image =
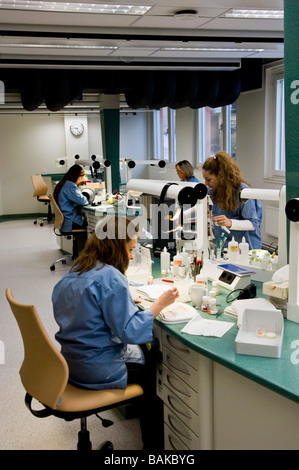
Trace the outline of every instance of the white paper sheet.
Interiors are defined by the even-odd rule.
[[[187,325],[180,331],[183,333],[193,335],[208,336],[221,337],[235,324],[231,322],[226,322],[215,320],[204,319],[198,314],[196,317],[189,321]]]

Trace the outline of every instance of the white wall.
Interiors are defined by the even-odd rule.
[[[0,117],[0,143],[1,162],[0,183],[1,205],[1,215],[6,214],[21,214],[41,212],[41,204],[36,202],[33,196],[33,187],[31,181],[31,175],[44,172],[53,173],[58,173],[55,162],[55,158],[65,155],[65,144],[64,121],[63,117],[56,117],[53,115],[50,117],[27,115],[26,116],[4,117]]]
[[[75,120],[84,120],[84,117],[67,117],[51,115],[35,115],[28,114],[21,116],[0,116],[0,149],[1,161],[0,184],[0,215],[28,214],[48,211],[45,205],[39,204],[33,196],[33,187],[31,181],[31,174],[49,173],[53,174],[64,173],[64,167],[57,167],[55,159],[77,153],[87,158],[93,154],[103,155],[100,120],[100,115],[88,117],[88,124],[82,136],[77,138],[70,135],[69,124]],[[120,118],[120,152],[122,156],[138,159],[147,159],[147,144],[148,122],[147,113],[136,112]],[[146,178],[148,174],[148,168],[140,165],[134,169],[134,177],[141,178]],[[45,177],[47,185],[51,179]]]
[[[242,94],[241,94],[237,102],[237,155],[236,159],[241,169],[244,179],[248,181],[253,187],[265,189],[280,189],[283,184],[277,181],[271,181],[265,178],[265,106],[265,90],[264,89]],[[274,206],[278,207],[278,203],[270,201],[261,201],[263,209],[263,217],[261,230],[263,242],[276,244],[277,239],[265,232],[266,206]],[[278,234],[278,218],[272,223],[277,229]]]

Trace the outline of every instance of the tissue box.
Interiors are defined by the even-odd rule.
[[[235,350],[237,354],[249,355],[277,358],[280,358],[283,339],[283,334],[284,322],[281,310],[265,309],[261,310],[245,309],[243,313],[242,324],[235,340]]]
[[[288,293],[289,283],[288,281],[277,283],[273,281],[263,282],[263,294],[264,294],[281,299],[288,299]]]

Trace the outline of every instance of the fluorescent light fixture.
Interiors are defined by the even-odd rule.
[[[144,15],[152,6],[136,5],[110,5],[98,3],[57,2],[28,0],[0,0],[0,9],[15,9],[19,10],[42,11],[68,12],[87,13],[113,14]]]
[[[223,14],[223,17],[237,18],[250,19],[283,19],[284,17],[284,12],[281,10],[270,10],[238,9],[233,9],[228,12]]]
[[[52,44],[30,44],[22,43],[24,44],[16,43],[12,43],[8,44],[0,44],[0,49],[4,47],[13,48],[40,48],[61,49],[66,49],[70,50],[71,49],[78,50],[82,49],[99,50],[115,50],[119,47],[115,46],[109,46],[87,45],[74,45]]]
[[[168,47],[164,48],[161,48],[161,51],[176,51],[203,52],[207,51],[208,52],[262,52],[266,49],[248,48],[218,48],[198,47]]]

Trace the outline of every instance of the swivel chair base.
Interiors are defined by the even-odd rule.
[[[71,255],[67,255],[65,256],[60,258],[53,262],[51,266],[50,265],[50,270],[53,271],[54,271],[56,267],[55,265],[60,262],[63,264],[66,264],[68,260],[69,261],[72,263],[74,260],[73,256]]]

